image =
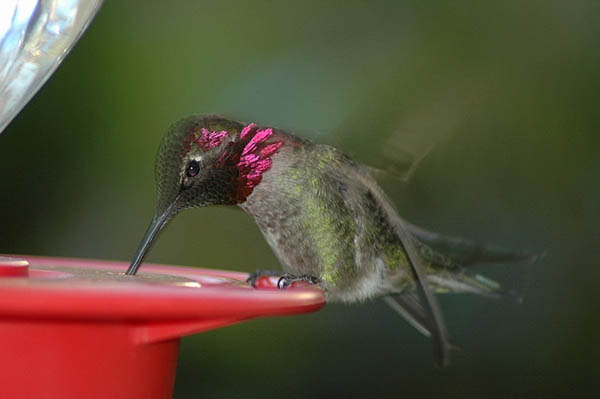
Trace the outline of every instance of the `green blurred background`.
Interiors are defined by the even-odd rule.
[[[331,305],[312,315],[257,320],[183,339],[175,391],[175,398],[260,398],[399,397],[408,395],[491,398],[597,396],[600,392],[598,336],[600,187],[599,137],[600,2],[522,1],[269,2],[107,1],[86,33],[58,71],[0,137],[0,252],[129,260],[151,217],[154,205],[153,156],[167,125],[186,114],[210,112],[289,129],[319,141],[334,143],[359,160],[381,168],[407,150],[418,154],[435,144],[408,186],[386,177],[382,183],[406,219],[432,230],[549,254],[536,264],[493,265],[477,268],[524,294],[523,305],[468,296],[439,297],[451,332],[462,347],[446,370],[434,367],[430,343],[379,301],[355,306]],[[149,256],[149,261],[248,271],[278,267],[276,259],[249,217],[230,207],[186,211],[171,223]]]

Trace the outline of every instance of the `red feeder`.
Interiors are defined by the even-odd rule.
[[[323,292],[315,287],[299,284],[284,291],[277,290],[275,279],[261,279],[261,289],[254,289],[245,283],[246,273],[145,264],[136,277],[123,275],[128,263],[24,256],[18,258],[0,258],[0,398],[145,398],[168,398],[172,396],[180,337],[232,324],[259,316],[284,315],[316,311],[326,303]]]

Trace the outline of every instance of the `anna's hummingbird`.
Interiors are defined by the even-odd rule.
[[[131,275],[135,274],[149,248],[163,226],[182,209],[212,205],[237,205],[253,218],[283,266],[279,284],[281,289],[296,281],[305,281],[316,284],[324,290],[328,302],[358,302],[380,296],[422,333],[433,338],[436,358],[440,364],[447,364],[449,345],[442,317],[432,293],[467,292],[497,297],[502,294],[497,283],[467,271],[465,267],[477,262],[525,260],[532,258],[529,254],[512,252],[494,247],[478,245],[469,241],[428,232],[404,221],[366,169],[335,148],[315,143],[278,129],[242,123],[215,116],[191,116],[177,122],[169,129],[160,146],[155,165],[158,201],[155,215],[127,272]],[[257,271],[248,279],[253,285],[259,276],[274,274],[269,271]]]

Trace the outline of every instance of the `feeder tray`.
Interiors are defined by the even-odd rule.
[[[261,278],[256,289],[245,283],[248,274],[216,270],[146,264],[136,276],[123,275],[129,264],[119,262],[27,256],[0,257],[0,367],[0,396],[8,398],[171,398],[173,390],[179,342],[182,336],[222,327],[255,317],[296,314],[316,311],[325,304],[324,293],[316,287],[297,283],[283,291],[276,288],[277,278]]]

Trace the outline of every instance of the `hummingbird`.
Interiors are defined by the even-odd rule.
[[[244,210],[256,223],[281,264],[283,271],[259,270],[249,275],[248,282],[254,286],[262,276],[279,276],[278,285],[282,290],[299,281],[317,285],[324,291],[328,302],[354,303],[380,297],[424,335],[432,338],[436,363],[447,365],[452,346],[434,293],[473,293],[491,297],[511,295],[496,282],[470,271],[469,266],[479,262],[532,261],[535,257],[529,254],[433,233],[405,221],[365,167],[334,147],[316,143],[280,129],[239,122],[214,115],[194,115],[176,122],[169,128],[160,145],[155,163],[157,202],[155,214],[126,273],[134,276],[162,228],[183,209],[216,205],[235,205]]]

